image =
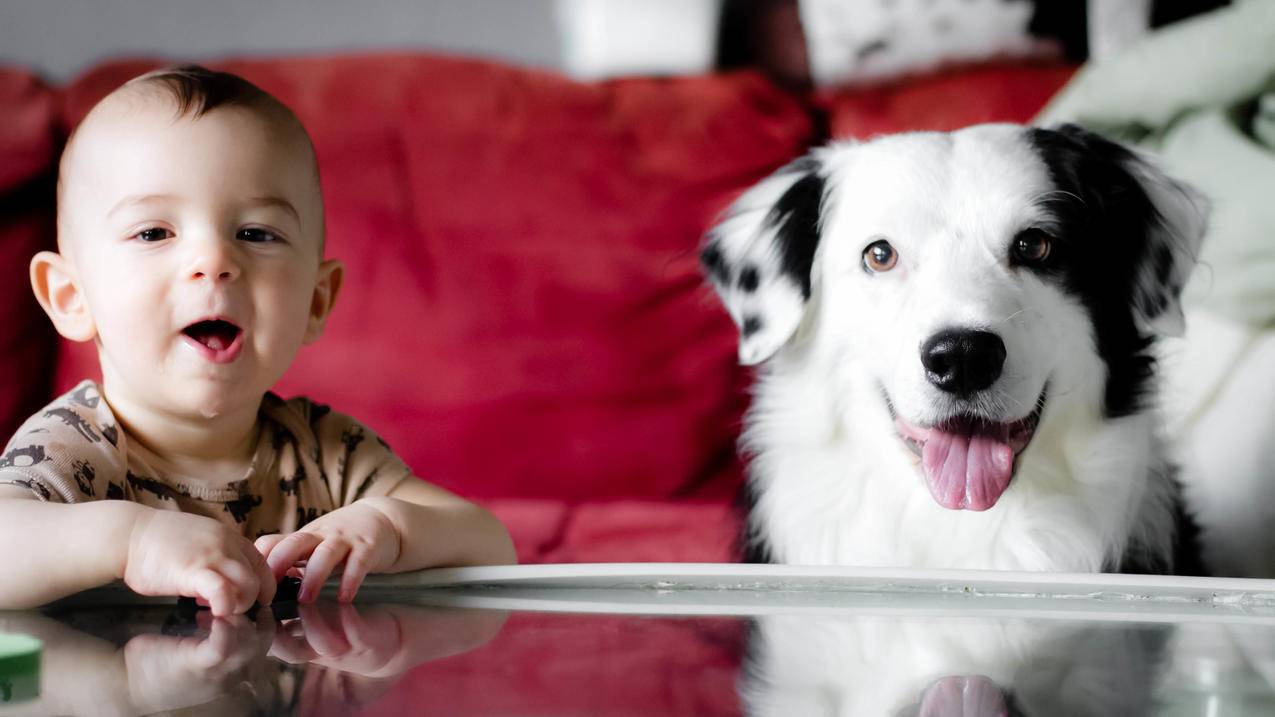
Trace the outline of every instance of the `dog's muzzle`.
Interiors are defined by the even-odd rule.
[[[897,432],[906,445],[920,458],[921,468],[931,495],[942,507],[954,510],[983,511],[993,507],[1007,489],[1013,476],[1017,457],[1029,444],[1038,426],[1045,402],[1046,392],[1042,391],[1034,410],[1024,418],[1008,422],[998,422],[967,414],[956,415],[931,425],[921,426],[909,423],[891,409]]]

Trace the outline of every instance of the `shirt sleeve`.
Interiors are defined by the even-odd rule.
[[[125,469],[118,426],[94,384],[87,382],[47,406],[25,422],[10,440],[0,458],[0,483],[25,487],[43,502],[77,503],[112,498],[123,498]]]
[[[413,472],[374,431],[351,417],[331,410],[320,404],[310,404],[311,425],[319,445],[321,469],[328,480],[328,485],[334,505],[338,507],[348,505],[361,498],[387,495],[404,480],[413,477]]]

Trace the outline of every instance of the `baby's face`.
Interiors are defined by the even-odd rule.
[[[170,412],[211,416],[256,403],[284,372],[302,344],[317,337],[322,322],[311,314],[316,290],[330,267],[321,264],[323,220],[316,170],[306,140],[238,107],[219,108],[199,118],[176,117],[170,102],[133,96],[99,107],[81,128],[65,166],[60,225],[62,250],[74,267],[95,325],[107,390]]]

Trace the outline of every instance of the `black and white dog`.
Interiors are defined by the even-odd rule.
[[[1156,335],[1183,331],[1179,293],[1194,265],[1206,223],[1207,205],[1196,191],[1163,175],[1147,158],[1074,125],[1049,129],[985,124],[950,133],[913,133],[816,149],[743,194],[709,235],[701,261],[740,332],[739,357],[743,364],[760,364],[741,446],[750,454],[747,559],[789,563],[1052,571],[1195,572],[1193,536],[1158,429],[1152,348]]]

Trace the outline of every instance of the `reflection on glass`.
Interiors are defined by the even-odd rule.
[[[59,714],[332,715],[446,714],[470,717],[522,715],[674,715],[680,717],[793,716],[975,717],[988,715],[1225,717],[1275,714],[1275,614],[1261,609],[1202,608],[1176,613],[1045,611],[975,612],[968,600],[921,607],[848,599],[830,593],[822,605],[765,614],[639,614],[655,603],[634,603],[635,614],[553,612],[551,594],[514,613],[396,603],[343,605],[329,602],[226,620],[164,608],[94,608],[45,613],[0,613],[0,631],[32,633],[45,642],[40,700],[0,705],[0,716]],[[495,607],[515,607],[481,590],[477,598]]]
[[[489,611],[443,610],[405,605],[356,605],[323,602],[296,606],[296,615],[278,622],[269,609],[260,609],[253,620],[242,615],[218,620],[206,611],[188,614],[157,607],[75,612],[55,617],[35,612],[0,613],[0,631],[24,633],[38,637],[44,644],[40,698],[0,708],[0,715],[94,714],[147,714],[177,710],[193,715],[353,713],[383,693],[403,673],[424,662],[464,652],[487,642],[499,632],[505,613]]]
[[[1275,714],[1275,631],[1270,626],[1022,619],[766,616],[756,618],[749,637],[740,690],[745,713],[757,717],[785,715],[889,715],[901,717],[999,717],[1007,715],[1071,716],[1216,715]]]

